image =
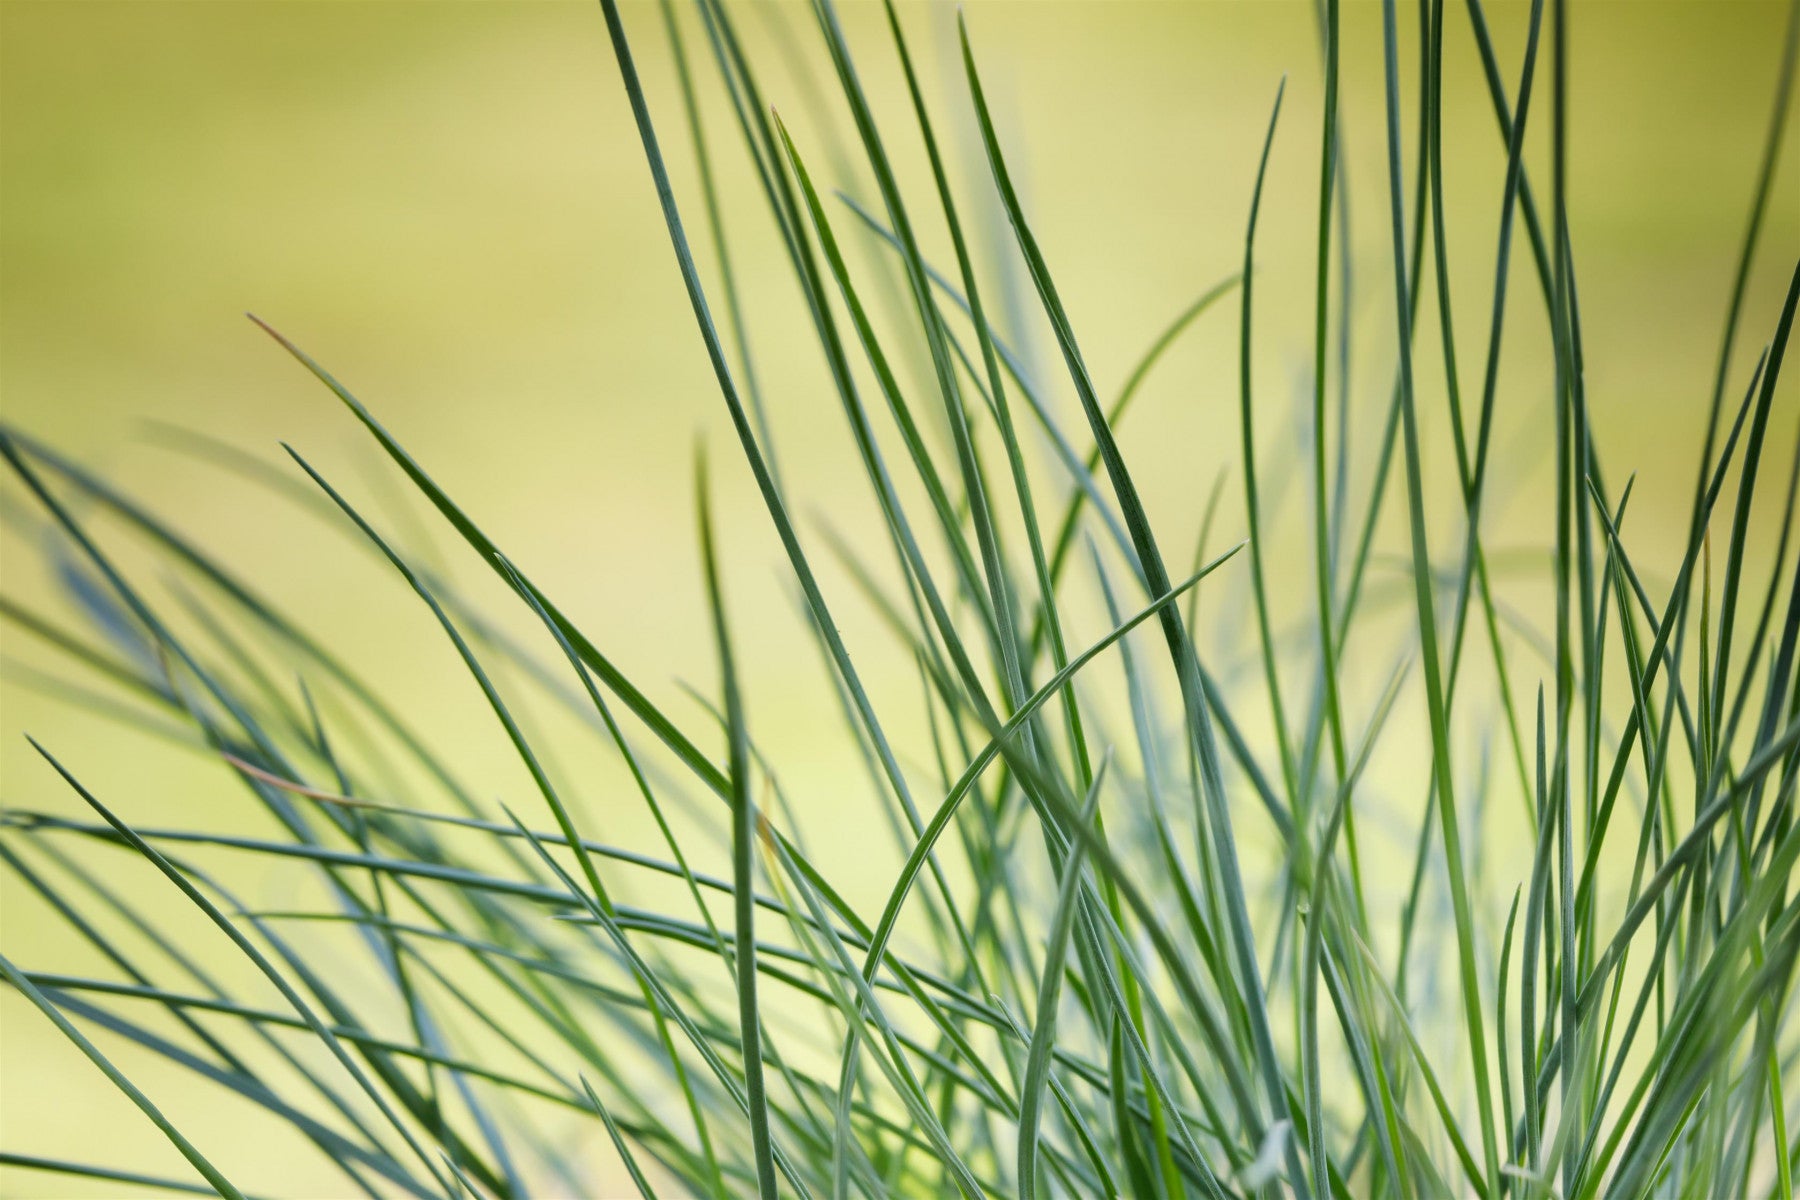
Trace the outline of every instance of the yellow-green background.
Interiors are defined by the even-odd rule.
[[[309,349],[363,397],[519,562],[651,692],[679,704],[675,680],[712,681],[691,531],[691,446],[702,433],[714,448],[730,579],[758,723],[822,843],[857,851],[863,820],[832,800],[853,763],[829,744],[839,727],[795,623],[777,549],[741,467],[680,288],[596,6],[588,3],[71,3],[0,1],[0,405],[7,421],[99,467],[197,534],[374,676],[497,795],[516,782],[502,746],[424,615],[336,535],[259,490],[170,452],[148,430],[172,421],[265,453],[287,439],[364,498],[383,496],[373,454],[341,409],[239,314],[252,309]],[[1263,443],[1299,445],[1294,397],[1307,372],[1319,106],[1316,34],[1309,3],[1013,3],[967,8],[1030,206],[1097,375],[1109,390],[1169,315],[1238,265],[1255,156],[1278,80],[1289,75],[1261,234],[1257,368]],[[1786,7],[1776,2],[1575,2],[1570,210],[1581,274],[1590,396],[1611,476],[1640,473],[1634,521],[1649,553],[1669,547],[1687,503],[1724,310],[1768,114]],[[711,75],[701,78],[783,462],[808,509],[859,527],[859,470]],[[68,798],[21,740],[32,731],[132,821],[237,823],[242,797],[223,776],[13,682],[0,682],[0,795],[12,805],[66,810]],[[0,995],[0,1146],[182,1173],[170,1147],[17,997]],[[1217,467],[1236,458],[1235,316],[1221,309],[1171,356],[1124,435],[1157,516],[1185,546]],[[1359,446],[1368,447],[1392,363],[1376,5],[1347,4],[1345,105],[1359,257]],[[1446,157],[1466,390],[1474,391],[1503,158],[1459,0],[1449,5]],[[239,1104],[153,1065],[142,1081],[224,1166],[300,1195],[327,1195],[331,1173]],[[1545,477],[1543,319],[1530,275],[1516,271],[1499,448],[1532,446],[1500,470],[1499,487],[1526,502]],[[838,184],[840,158],[810,116],[809,92],[830,93],[828,66],[801,9],[745,8],[743,22],[816,174]],[[1796,124],[1790,123],[1741,338],[1751,355],[1767,336],[1800,241]],[[657,11],[634,3],[625,8],[684,200],[700,216]],[[844,16],[898,154],[919,162],[877,8],[847,2]],[[0,945],[26,966],[90,966],[8,881]],[[973,210],[984,197],[959,83],[934,67],[927,78]],[[8,534],[0,567],[8,594],[51,602],[31,539]],[[952,6],[906,3],[901,12],[928,60],[949,61]],[[1526,5],[1489,4],[1510,88],[1515,85]],[[79,1185],[14,1171],[0,1175],[0,1195],[86,1194]],[[1547,203],[1546,90],[1539,87],[1530,162]],[[1422,394],[1440,402],[1435,325],[1425,325]],[[1272,564],[1297,600],[1310,584],[1308,558]],[[776,25],[791,29],[812,76],[787,71]],[[905,659],[872,657],[877,683],[905,688]],[[1793,386],[1777,402],[1776,446],[1792,444]],[[1497,526],[1530,545],[1532,526],[1506,508]],[[1441,436],[1428,471],[1439,489],[1451,479]],[[47,662],[8,630],[8,660]]]

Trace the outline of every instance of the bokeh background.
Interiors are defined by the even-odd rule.
[[[860,853],[861,818],[832,799],[855,764],[833,749],[837,720],[694,332],[596,5],[586,3],[0,2],[0,408],[6,422],[99,469],[231,562],[372,675],[469,772],[501,794],[516,781],[502,741],[424,614],[334,528],[261,487],[181,451],[180,426],[277,461],[287,440],[406,532],[420,519],[344,411],[240,314],[254,310],[309,350],[358,393],[501,544],[647,690],[680,706],[679,682],[714,679],[692,531],[692,453],[697,437],[712,444],[730,585],[757,724],[819,843]],[[1258,246],[1258,438],[1272,452],[1306,445],[1299,419],[1309,363],[1319,104],[1318,36],[1311,3],[1012,2],[964,6],[1031,209],[1096,373],[1108,389],[1181,306],[1238,267],[1255,162],[1278,81],[1288,79]],[[1768,118],[1787,5],[1749,0],[1575,3],[1570,212],[1582,282],[1589,392],[1612,478],[1639,475],[1632,523],[1650,562],[1682,534],[1724,313]],[[714,75],[698,76],[781,462],[810,519],[869,529],[858,464]],[[37,673],[53,663],[10,629],[0,631],[0,794],[8,804],[64,810],[70,801],[20,736],[31,731],[134,821],[231,823],[241,797],[219,771],[50,694]],[[1237,458],[1235,301],[1202,320],[1154,376],[1122,437],[1171,542],[1188,545],[1217,470]],[[0,1145],[182,1173],[169,1146],[11,992],[0,996]],[[1368,450],[1393,368],[1377,6],[1346,3],[1345,108],[1357,268],[1354,437]],[[1461,3],[1448,4],[1445,159],[1466,389],[1475,390],[1504,158]],[[1531,276],[1517,270],[1497,448],[1495,539],[1530,556],[1533,485],[1547,479],[1545,326]],[[745,6],[750,44],[816,175],[861,197],[873,192],[818,104],[834,83],[802,5]],[[292,1195],[330,1195],[333,1174],[225,1096],[151,1065],[141,1081],[227,1166],[281,1161]],[[902,3],[970,212],[998,229],[953,58],[954,6]],[[1769,331],[1800,243],[1800,122],[1790,122],[1748,302],[1734,388]],[[698,205],[675,84],[656,7],[625,5],[684,203]],[[878,7],[849,0],[843,14],[897,155],[918,158]],[[6,879],[0,933],[6,955],[34,967],[78,967],[42,912]],[[6,594],[53,611],[59,603],[29,519],[9,521],[0,562]],[[1491,0],[1487,10],[1512,89],[1528,6]],[[0,1171],[0,1196],[104,1193],[41,1175]],[[1299,552],[1272,562],[1278,592],[1306,596],[1311,559]],[[1540,85],[1529,163],[1547,197],[1546,93]],[[1779,399],[1773,445],[1790,446],[1799,416],[1791,383]],[[1272,513],[1276,538],[1304,533],[1304,508],[1290,500]],[[905,688],[910,664],[871,654],[877,684]],[[1429,484],[1451,486],[1447,440],[1437,438]],[[1025,347],[1050,348],[1038,323],[1008,322]],[[848,633],[874,638],[875,622],[846,601]],[[435,529],[450,574],[481,581]],[[1403,44],[1410,111],[1417,43],[1409,25]],[[879,272],[881,252],[858,241],[854,267]],[[642,832],[636,810],[615,816],[624,842]],[[1443,392],[1434,366],[1421,384],[1433,408]],[[29,510],[9,486],[9,519]]]

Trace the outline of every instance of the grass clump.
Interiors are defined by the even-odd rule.
[[[1589,417],[1568,194],[1567,0],[1532,0],[1516,65],[1501,62],[1478,0],[1467,5],[1505,167],[1479,376],[1460,374],[1443,172],[1445,5],[1420,6],[1418,94],[1408,113],[1394,0],[1382,4],[1387,262],[1372,271],[1392,325],[1393,382],[1366,413],[1348,403],[1351,290],[1339,122],[1340,4],[1325,0],[1305,549],[1293,563],[1268,531],[1251,372],[1264,170],[1283,118],[1277,89],[1247,210],[1241,274],[1209,288],[1155,336],[1117,395],[1101,394],[996,130],[972,38],[962,31],[967,125],[1005,225],[995,247],[965,214],[897,10],[885,9],[889,37],[909,111],[876,113],[831,0],[812,5],[820,49],[877,200],[865,206],[822,190],[719,0],[640,23],[603,0],[603,17],[705,353],[869,782],[856,796],[900,863],[878,908],[855,904],[845,864],[816,852],[756,735],[699,459],[697,540],[720,678],[691,720],[650,699],[344,386],[280,332],[262,327],[341,402],[440,521],[515,599],[530,636],[508,634],[295,451],[283,476],[388,565],[441,629],[535,792],[484,804],[377,685],[204,550],[104,480],[15,429],[0,450],[71,585],[69,621],[4,601],[11,625],[106,677],[132,719],[205,753],[265,810],[265,834],[138,826],[130,799],[90,791],[79,755],[36,746],[82,809],[7,807],[0,861],[107,970],[58,975],[0,956],[0,973],[159,1127],[204,1183],[4,1149],[0,1164],[147,1189],[273,1195],[279,1178],[231,1180],[208,1155],[211,1130],[179,1128],[115,1057],[185,1070],[289,1127],[367,1196],[597,1194],[609,1179],[649,1196],[1565,1197],[1793,1197],[1800,842],[1800,575],[1789,547],[1800,455],[1773,444],[1800,269],[1778,314],[1745,306],[1791,97],[1797,26],[1790,19],[1679,556],[1652,568],[1634,556],[1622,486]],[[698,90],[725,90],[880,520],[822,554],[779,468],[756,374]],[[1242,525],[1222,486],[1197,489],[1198,551],[1161,539],[1116,432],[1146,376],[1193,321],[1238,315]],[[1542,307],[1555,369],[1528,454],[1552,461],[1552,517],[1517,588],[1546,599],[1544,621],[1506,601],[1483,533],[1507,306]],[[521,705],[561,705],[620,760],[661,844],[612,844]],[[991,252],[1016,264],[1066,378],[1052,387],[1000,325],[977,263]],[[636,70],[654,30],[676,66],[684,128],[701,157],[697,201],[678,200],[658,133],[675,127]],[[122,855],[138,861],[227,936],[231,963],[162,927],[112,875]],[[918,695],[899,699],[868,684],[837,614],[866,603],[917,669]],[[239,899],[225,863],[305,876],[305,903],[278,912]],[[1404,523],[1398,639],[1381,623],[1384,510]],[[152,587],[89,532],[96,518],[124,526],[178,588]],[[1223,647],[1199,636],[1198,595],[1218,589],[1244,610]],[[1411,761],[1424,794],[1408,805],[1368,774],[1373,759]],[[881,294],[845,257],[853,238],[887,272]],[[1548,193],[1533,193],[1526,146],[1549,146]],[[1427,292],[1443,337],[1436,349],[1413,336]],[[1427,490],[1430,460],[1454,465],[1453,500]],[[702,227],[720,272],[706,282],[689,233]],[[919,172],[889,154],[903,136],[924,153]],[[1768,340],[1749,372],[1737,349],[1756,329]],[[1516,243],[1532,293],[1509,297]],[[1359,470],[1344,447],[1367,420]]]

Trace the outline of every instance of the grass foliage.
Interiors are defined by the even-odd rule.
[[[1242,274],[1208,289],[1155,336],[1116,394],[1098,385],[994,123],[970,30],[951,123],[987,170],[980,196],[958,195],[901,15],[888,7],[885,44],[849,45],[831,0],[812,0],[817,72],[876,190],[864,205],[832,193],[774,112],[722,0],[602,12],[701,341],[845,722],[831,731],[868,769],[842,796],[899,863],[878,909],[846,900],[869,868],[811,851],[747,705],[701,459],[695,505],[718,687],[677,712],[653,702],[339,381],[276,330],[266,330],[356,418],[459,547],[492,570],[534,632],[512,637],[295,450],[278,477],[384,560],[446,637],[533,787],[493,805],[475,797],[407,714],[240,575],[108,483],[16,429],[0,437],[24,518],[45,526],[71,598],[58,615],[3,602],[12,637],[42,640],[107,689],[92,706],[204,752],[265,810],[264,835],[134,824],[132,798],[90,791],[80,757],[37,746],[81,807],[6,809],[0,861],[106,970],[77,978],[0,958],[0,973],[166,1134],[196,1172],[185,1180],[4,1150],[0,1165],[170,1191],[275,1194],[280,1178],[229,1179],[208,1156],[216,1131],[177,1127],[115,1058],[189,1073],[280,1122],[340,1167],[347,1195],[595,1195],[605,1177],[650,1196],[1566,1197],[1794,1197],[1800,826],[1800,556],[1791,545],[1798,455],[1772,443],[1800,276],[1777,314],[1745,305],[1794,81],[1795,23],[1779,49],[1773,120],[1752,196],[1679,558],[1646,565],[1631,550],[1631,480],[1612,471],[1589,418],[1567,189],[1567,2],[1532,0],[1515,63],[1498,57],[1480,0],[1384,10],[1385,198],[1391,258],[1357,266],[1393,337],[1391,390],[1350,400],[1351,288],[1338,131],[1339,0],[1320,5],[1324,123],[1308,130],[1277,91],[1245,215]],[[779,472],[746,327],[723,208],[766,204],[812,329],[880,520],[850,542],[820,535]],[[1267,537],[1266,407],[1251,377],[1263,171],[1274,139],[1318,138],[1317,257],[1307,434],[1292,477],[1310,532],[1298,557]],[[1236,313],[1242,456],[1229,484],[1193,489],[1200,547],[1154,528],[1116,431],[1158,359],[1195,323]],[[1545,338],[1556,367],[1526,454],[1551,463],[1549,519],[1507,589],[1544,599],[1542,620],[1507,600],[1483,539],[1503,336]],[[1442,143],[1483,137],[1505,170],[1492,260],[1448,262]],[[624,791],[577,789],[521,706],[562,708],[623,762]],[[1448,38],[1474,37],[1496,119],[1488,129],[1442,129],[1441,66]],[[911,695],[867,686],[837,614],[871,610],[918,676]],[[308,881],[287,912],[240,903],[217,865],[248,862]],[[242,960],[144,914],[140,887],[184,896]],[[894,55],[911,109],[877,113],[858,78],[857,56]],[[608,843],[604,811],[643,804],[662,837],[650,848]],[[726,199],[710,155],[748,154],[761,195]],[[677,197],[666,158],[681,136],[699,152],[696,194]],[[1452,319],[1454,281],[1491,279],[1489,311]],[[670,55],[680,93],[648,96],[636,60]],[[1199,636],[1201,595],[1238,609],[1221,639]],[[736,128],[702,130],[700,93],[728,95]],[[89,530],[101,520],[137,541],[130,567]],[[1057,364],[1040,369],[1003,326],[1024,323]],[[1376,757],[1416,766],[1400,787],[1365,770]],[[1455,466],[1451,493],[1427,492],[1425,461]],[[1000,261],[1018,272],[1003,302],[983,281]],[[1435,304],[1441,344],[1413,336],[1424,304]],[[1548,149],[1548,180],[1526,170],[1527,136]],[[1400,23],[1415,22],[1420,62],[1400,62]]]

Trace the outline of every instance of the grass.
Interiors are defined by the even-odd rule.
[[[851,903],[845,863],[813,853],[741,686],[702,456],[696,459],[697,542],[720,678],[688,717],[654,703],[495,543],[353,394],[282,333],[262,327],[343,404],[447,529],[512,594],[531,637],[510,635],[305,460],[248,466],[378,553],[441,629],[536,793],[480,802],[406,712],[232,569],[111,485],[18,429],[0,431],[0,450],[70,585],[63,614],[0,602],[8,623],[105,683],[84,704],[206,754],[265,811],[264,835],[135,824],[132,798],[95,795],[77,758],[35,745],[82,809],[6,808],[0,862],[105,973],[53,974],[0,956],[0,973],[156,1125],[205,1182],[3,1149],[0,1166],[146,1190],[272,1196],[278,1176],[229,1180],[207,1153],[219,1131],[178,1127],[122,1065],[159,1059],[277,1120],[339,1168],[346,1195],[596,1195],[604,1178],[645,1195],[1307,1197],[1779,1197],[1794,1196],[1800,828],[1800,552],[1790,553],[1800,455],[1773,444],[1800,267],[1777,314],[1745,305],[1792,96],[1799,14],[1787,23],[1679,561],[1651,566],[1634,555],[1622,488],[1589,414],[1569,188],[1567,0],[1532,0],[1517,65],[1500,60],[1478,0],[1466,8],[1496,118],[1492,133],[1443,127],[1444,2],[1420,6],[1418,94],[1408,109],[1395,0],[1382,3],[1387,264],[1357,264],[1392,303],[1392,389],[1351,406],[1352,287],[1338,118],[1339,0],[1324,0],[1307,545],[1296,562],[1267,533],[1253,356],[1259,208],[1286,87],[1276,88],[1243,231],[1243,267],[1154,332],[1118,395],[1101,395],[992,118],[973,33],[961,30],[967,105],[950,118],[979,142],[1002,245],[966,221],[898,12],[886,9],[888,39],[911,111],[877,114],[830,0],[813,5],[823,55],[879,202],[865,206],[822,190],[719,0],[659,12],[681,104],[647,95],[635,61],[655,35],[602,0],[607,31],[704,350],[837,699],[868,786],[844,789],[901,863],[878,909]],[[823,565],[774,457],[719,188],[698,94],[726,94],[880,516]],[[1242,518],[1212,486],[1189,567],[1152,524],[1116,430],[1161,356],[1236,291]],[[1485,542],[1508,301],[1542,306],[1556,370],[1527,452],[1553,462],[1553,518],[1517,587],[1550,600],[1545,629],[1507,600]],[[613,845],[523,707],[558,704],[620,761],[662,844]],[[1442,143],[1487,135],[1505,168],[1492,263],[1451,263]],[[984,296],[981,261],[1015,261],[1067,378],[1050,386]],[[918,672],[917,696],[895,697],[865,679],[838,614],[866,604]],[[114,873],[132,857],[215,924],[241,963],[188,943]],[[1479,389],[1463,389],[1451,295],[1464,276],[1492,277]],[[1406,520],[1404,636],[1377,622],[1385,507]],[[248,861],[311,881],[294,909],[240,902],[216,864]],[[133,534],[174,589],[146,584],[89,531],[100,518]],[[698,210],[674,190],[659,132],[681,124],[700,164]],[[1222,647],[1199,636],[1198,601],[1221,592],[1252,615]],[[1398,755],[1427,783],[1422,805],[1406,806],[1366,768]],[[1437,305],[1443,394],[1428,386],[1417,315],[1428,291]],[[1271,604],[1271,565],[1311,575],[1312,596]],[[1425,461],[1454,456],[1455,501],[1427,491]],[[1548,206],[1531,189],[1532,133],[1550,147]],[[1537,291],[1508,296],[1519,226]],[[891,274],[859,277],[845,255],[852,238]],[[889,155],[916,138],[930,180]],[[688,237],[699,210],[716,283]],[[1757,330],[1768,340],[1748,374],[1738,347]]]

